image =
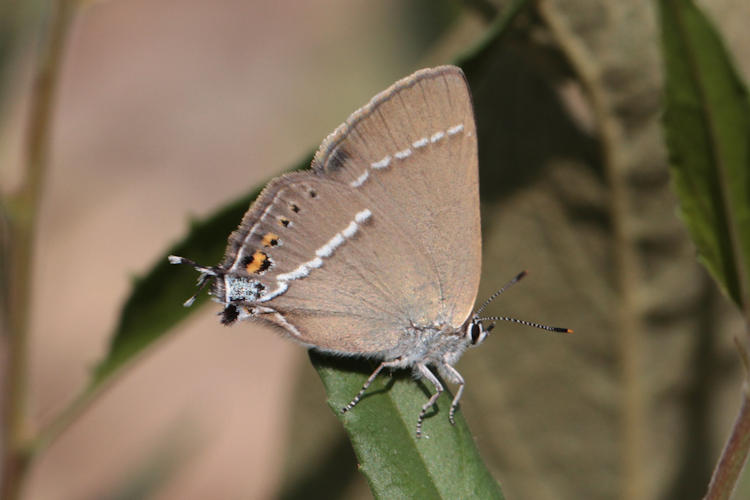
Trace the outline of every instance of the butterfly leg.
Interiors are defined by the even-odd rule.
[[[397,367],[401,363],[401,359],[400,358],[390,361],[386,361],[382,362],[370,376],[364,384],[359,392],[340,412],[345,413],[355,407],[361,399],[364,394],[371,384],[382,370],[387,367]]]
[[[452,401],[449,412],[449,420],[452,425],[455,425],[454,415],[465,387],[465,381],[458,371],[450,365],[446,363],[440,367],[442,371],[441,372],[445,378],[448,378],[450,382],[458,384],[457,392]]]
[[[418,438],[422,436],[422,423],[426,413],[434,404],[444,389],[442,385],[435,375],[432,373],[426,365],[419,363],[415,366],[417,366],[419,373],[432,383],[436,391],[422,407],[418,417],[416,430],[416,434]]]

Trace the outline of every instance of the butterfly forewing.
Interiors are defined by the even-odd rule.
[[[355,187],[373,208],[373,212],[396,226],[397,239],[408,239],[415,254],[395,255],[393,262],[397,275],[410,277],[391,282],[394,294],[403,300],[414,321],[445,321],[459,327],[471,313],[478,287],[481,262],[481,246],[478,189],[477,146],[471,98],[463,73],[456,67],[446,66],[421,71],[396,83],[355,113],[322,144],[314,162],[314,167],[325,172],[326,176]],[[418,288],[411,280],[417,270],[413,267],[418,259],[428,264],[431,281],[429,286]]]

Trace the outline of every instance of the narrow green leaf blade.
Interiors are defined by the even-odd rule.
[[[720,285],[747,316],[750,311],[748,292],[750,285],[750,109],[746,87],[739,76],[720,38],[704,15],[688,0],[660,0],[663,54],[665,66],[666,86],[664,124],[674,185],[679,196],[681,214],[697,247],[700,259]]]
[[[340,411],[358,392],[377,364],[348,359],[326,357],[311,351],[310,357],[326,388],[329,406],[338,415],[350,437],[362,471],[365,475],[376,498],[470,498],[503,499],[500,488],[483,463],[461,412],[456,413],[456,425],[450,425],[448,418],[451,396],[446,392],[437,400],[438,412],[429,411],[423,425],[424,437],[416,438],[417,415],[434,388],[413,379],[404,371],[395,372],[392,377],[382,373],[373,383],[357,406],[345,414]]]

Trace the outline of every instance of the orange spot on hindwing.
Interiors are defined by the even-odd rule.
[[[264,247],[269,247],[278,245],[279,241],[279,237],[277,234],[269,232],[264,235],[262,239],[262,243]]]
[[[271,265],[271,261],[266,253],[259,251],[255,251],[252,255],[245,258],[243,263],[246,271],[250,274],[256,273],[257,274],[261,274],[267,270]]]

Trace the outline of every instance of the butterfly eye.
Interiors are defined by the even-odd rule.
[[[472,322],[468,325],[467,330],[467,337],[470,337],[472,345],[477,345],[481,343],[485,338],[488,332],[484,330],[479,323]]]

